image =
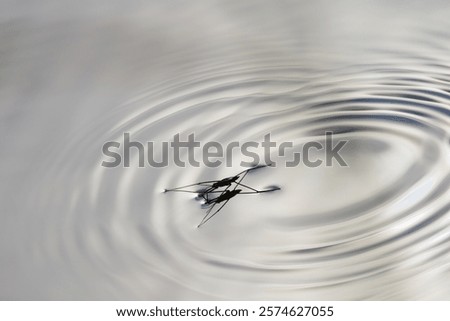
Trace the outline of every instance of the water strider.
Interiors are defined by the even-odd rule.
[[[206,214],[197,227],[200,227],[213,217],[226,205],[229,200],[237,195],[252,194],[256,194],[275,191],[281,189],[276,186],[263,190],[259,190],[242,183],[243,180],[248,173],[260,168],[266,167],[269,165],[258,165],[243,171],[233,176],[224,178],[220,180],[216,180],[204,181],[170,189],[165,189],[164,192],[180,192],[193,193],[197,194],[197,197],[204,200],[204,205],[208,207]],[[193,187],[198,186],[202,187],[201,189],[193,191],[194,190],[187,190],[184,188]],[[212,211],[216,205],[221,203],[224,202],[218,209],[211,214]],[[212,198],[211,194],[220,194]],[[241,187],[246,190],[240,189],[236,187]],[[226,188],[221,190],[224,186]]]

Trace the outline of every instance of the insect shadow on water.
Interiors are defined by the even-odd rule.
[[[207,222],[219,212],[231,199],[237,195],[254,194],[258,194],[268,192],[272,192],[281,189],[277,186],[272,186],[266,189],[259,190],[242,183],[243,180],[249,172],[265,167],[270,165],[258,165],[241,172],[233,176],[224,178],[220,180],[216,180],[204,181],[183,186],[164,190],[164,192],[181,192],[197,194],[197,199],[203,200],[203,204],[207,209],[206,214],[198,225],[198,228]],[[190,187],[201,187],[200,189],[192,190],[186,189]],[[222,203],[223,203],[217,210],[213,211],[216,205]]]

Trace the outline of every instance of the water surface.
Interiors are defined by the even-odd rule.
[[[92,2],[46,1],[43,5],[6,2],[0,5],[0,144],[1,152],[0,299],[64,300],[69,299],[173,300],[218,299],[251,300],[267,299],[304,300],[450,300],[450,68],[450,8],[445,1],[345,1],[338,3],[323,1],[250,1],[156,2],[150,3],[109,1]],[[277,142],[292,141],[298,149],[309,140],[323,141],[326,130],[349,142],[342,153],[349,167],[282,167],[266,168],[245,178],[248,185],[262,187],[273,183],[283,187],[280,192],[236,198],[200,230],[195,228],[205,213],[189,194],[161,194],[164,188],[233,175],[241,170],[237,161],[232,167],[103,168],[101,148],[106,141],[121,141],[124,131],[140,142],[172,140],[173,135],[194,133],[203,142],[259,141],[269,132]]]

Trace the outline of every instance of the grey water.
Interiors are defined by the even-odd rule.
[[[37,2],[0,1],[0,299],[11,300],[450,300],[450,4],[446,1],[105,1],[48,0]],[[138,141],[170,141],[176,133],[195,133],[204,142],[256,141],[269,132],[277,142],[291,141],[300,147],[305,141],[322,139],[324,131],[332,131],[340,139],[349,141],[342,153],[349,166],[288,167],[278,166],[248,176],[250,186],[281,185],[280,192],[236,198],[199,230],[197,226],[205,213],[187,193],[162,194],[164,188],[230,176],[242,170],[237,163],[232,167],[102,168],[102,145],[108,141],[119,141],[125,131]]]

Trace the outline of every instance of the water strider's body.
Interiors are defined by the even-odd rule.
[[[205,189],[197,191],[198,192],[198,196],[203,198],[206,200],[209,193],[213,192],[222,187],[227,187],[231,186],[231,184],[235,183],[239,178],[239,176],[235,176],[231,177],[228,177],[221,180],[217,181],[211,185],[212,186]],[[206,196],[206,197],[203,196],[207,195]]]
[[[238,194],[243,190],[240,189],[237,189],[233,190],[228,190],[224,191],[221,195],[217,197],[206,201],[205,204],[212,204],[217,203],[217,204],[230,199]]]
[[[239,179],[239,176],[235,176],[231,177],[225,178],[217,182],[212,185],[213,188],[217,188],[221,187],[228,186],[235,182]]]

